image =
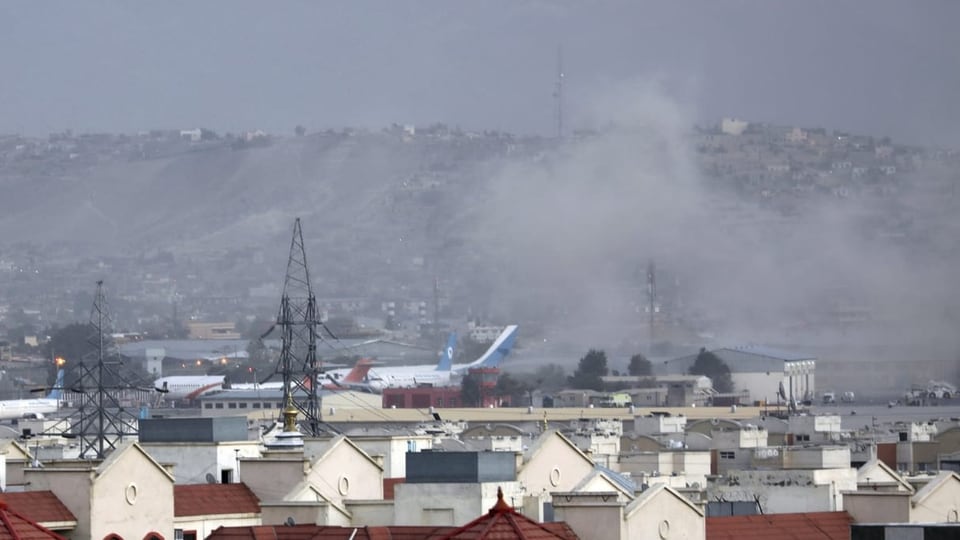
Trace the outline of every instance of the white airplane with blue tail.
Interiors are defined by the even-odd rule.
[[[57,375],[55,383],[46,397],[42,398],[7,400],[0,401],[0,420],[8,420],[29,418],[40,419],[48,414],[55,413],[59,410],[63,395],[64,369],[59,369]]]

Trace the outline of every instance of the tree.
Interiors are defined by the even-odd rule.
[[[704,375],[711,379],[715,390],[721,393],[729,393],[734,391],[734,385],[732,381],[730,370],[726,363],[714,353],[701,348],[693,365],[689,370],[689,374]]]
[[[652,374],[652,363],[642,354],[638,353],[631,357],[628,366],[628,373],[633,376],[647,376]]]
[[[602,377],[608,374],[607,360],[605,352],[601,350],[591,349],[585,356],[580,359],[578,366],[576,370],[569,380],[570,384],[573,388],[584,389],[590,389],[599,391],[603,389]]]

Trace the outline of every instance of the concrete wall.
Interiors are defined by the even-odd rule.
[[[910,521],[910,502],[911,494],[907,492],[888,492],[859,491],[843,493],[843,509],[847,511],[856,523],[905,523]]]
[[[280,501],[295,485],[305,478],[307,464],[301,453],[291,453],[286,458],[268,457],[241,461],[241,474],[244,482],[257,496],[261,502],[271,502]]]
[[[662,477],[668,477],[675,473],[679,476],[684,476],[684,484],[696,482],[701,486],[706,486],[706,476],[710,474],[711,461],[710,452],[702,451],[662,451],[629,455],[621,458],[619,464],[619,472],[627,472],[636,477],[642,474],[650,475],[656,472]]]
[[[286,523],[289,517],[297,524],[311,524],[324,525],[347,526],[351,524],[349,518],[331,504],[327,502],[285,502],[261,505],[263,525],[281,525]]]
[[[394,513],[396,525],[442,525],[461,526],[486,513],[497,502],[497,487],[503,488],[505,502],[521,507],[524,500],[518,482],[496,482],[492,483],[411,484],[398,484],[395,488]]]
[[[235,443],[141,443],[142,447],[158,462],[173,465],[173,473],[178,484],[189,484],[206,483],[206,475],[211,474],[219,483],[221,478],[221,470],[230,470],[234,482],[237,482],[236,461],[237,453],[233,450],[239,450],[240,459],[252,459],[260,456],[258,441],[244,441]]]
[[[350,438],[354,443],[369,455],[373,456],[380,455],[384,457],[383,462],[384,469],[383,474],[385,478],[404,478],[406,474],[406,464],[405,455],[408,450],[408,441],[412,444],[413,450],[418,452],[433,447],[433,437],[413,435],[408,437],[364,437]]]
[[[352,515],[352,525],[357,526],[389,526],[394,524],[395,516],[394,501],[374,501],[368,500],[358,501],[346,500],[345,504],[347,508]]]
[[[687,420],[685,416],[669,416],[655,415],[653,416],[639,416],[634,418],[634,433],[639,434],[678,433],[682,433],[687,424]]]
[[[554,505],[556,521],[565,521],[580,538],[595,540],[617,540],[629,538],[623,516],[623,504],[614,497],[605,501],[601,499],[593,500],[579,500],[573,504],[562,502],[560,497]]]
[[[730,501],[754,501],[757,497],[765,513],[815,512],[820,511],[835,511],[843,509],[843,492],[856,491],[856,471],[851,468],[846,469],[806,470],[736,471],[729,472],[727,477],[709,485],[707,494],[709,501],[721,498]]]

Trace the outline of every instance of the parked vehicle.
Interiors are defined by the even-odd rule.
[[[854,403],[855,401],[855,396],[854,392],[850,391],[846,391],[842,393],[841,397],[841,401],[844,403]]]
[[[823,393],[822,400],[822,404],[833,404],[837,402],[836,393],[832,391],[828,391]]]

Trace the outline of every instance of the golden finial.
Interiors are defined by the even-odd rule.
[[[282,414],[284,418],[284,432],[296,432],[296,419],[298,412],[292,401],[292,396],[288,395],[286,406]]]

